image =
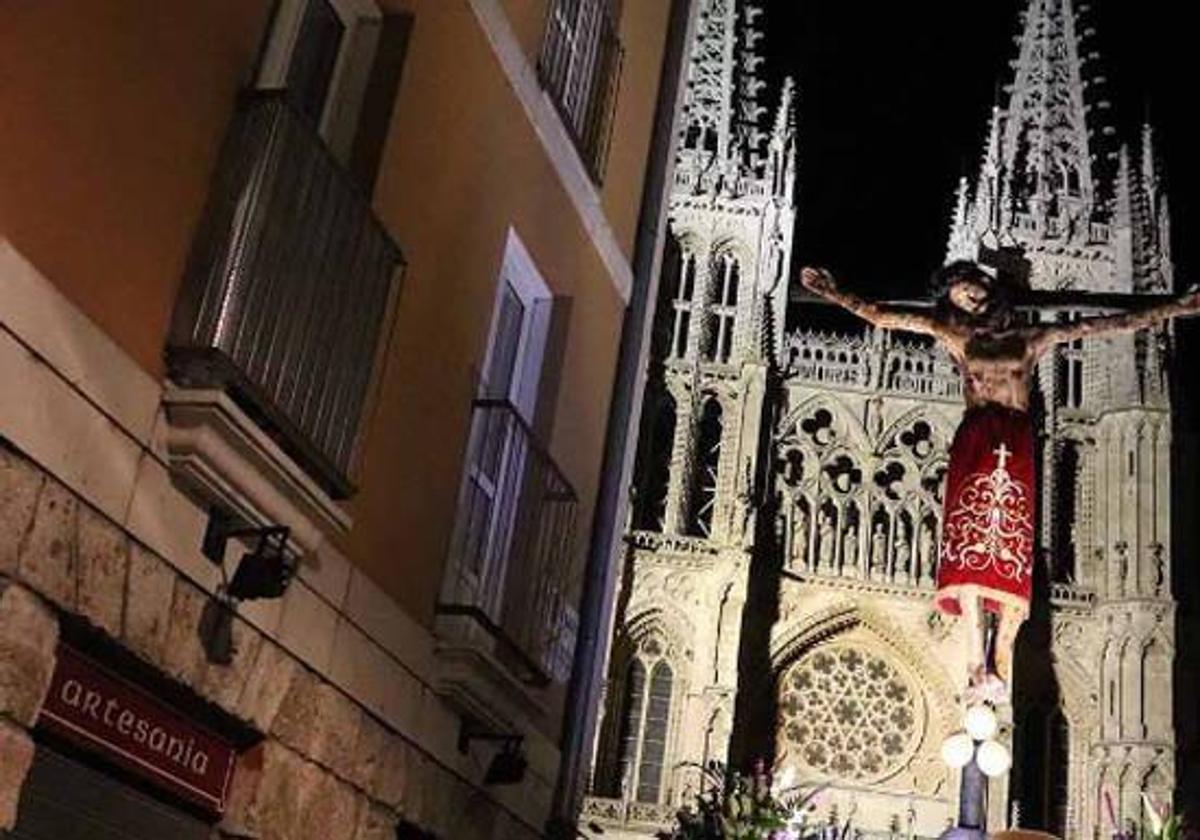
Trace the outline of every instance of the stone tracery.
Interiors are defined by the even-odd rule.
[[[848,643],[842,642],[818,647],[795,662],[780,678],[779,699],[781,736],[788,754],[801,766],[819,775],[858,781],[873,781],[900,770],[915,748],[920,736],[920,719],[923,714],[920,698],[910,681],[883,656]]]
[[[917,411],[885,431],[874,446],[850,446],[856,440],[868,441],[867,432],[835,405],[820,400],[790,417],[777,444],[786,549],[785,567],[793,571],[856,578],[882,580],[920,586],[932,586],[941,524],[941,493],[946,467],[946,437],[940,425]]]

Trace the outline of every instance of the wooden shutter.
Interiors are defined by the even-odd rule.
[[[20,799],[17,824],[12,832],[0,836],[9,840],[181,840],[208,840],[212,832],[210,825],[183,811],[92,768],[39,745]]]

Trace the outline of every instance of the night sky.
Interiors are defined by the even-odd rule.
[[[1015,59],[1020,0],[925,0],[919,3],[851,2],[844,0],[768,0],[765,20],[768,88],[762,101],[774,107],[781,75],[788,72],[797,79],[800,164],[795,267],[810,263],[829,265],[852,288],[922,296],[929,274],[942,263],[955,186],[961,174],[975,179],[997,85],[1012,80],[1008,62]],[[1191,157],[1200,146],[1200,133],[1189,119],[1200,57],[1185,17],[1190,5],[1157,0],[1095,0],[1086,20],[1096,27],[1101,70],[1107,75],[1113,118],[1121,135],[1137,139],[1137,126],[1149,112],[1171,203],[1177,282],[1193,283],[1197,249],[1187,245],[1188,232],[1196,228],[1199,168]]]

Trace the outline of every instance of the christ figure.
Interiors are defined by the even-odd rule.
[[[1171,317],[1200,311],[1200,293],[1194,290],[1172,301],[1129,312],[1054,324],[1019,324],[1004,286],[973,262],[956,261],[938,272],[939,298],[932,313],[879,304],[840,288],[829,271],[805,267],[801,280],[807,288],[881,328],[930,335],[941,343],[961,371],[966,409],[951,446],[947,478],[941,552],[937,569],[936,607],[944,613],[964,616],[970,691],[985,696],[1006,691],[1011,678],[1012,648],[1018,628],[1028,615],[1032,586],[1035,511],[1034,434],[1028,411],[1034,366],[1040,357],[1057,344],[1087,337],[1145,328]],[[995,674],[989,673],[985,645],[985,613],[997,616],[993,643]],[[1080,296],[1079,305],[1087,306],[1087,296]]]

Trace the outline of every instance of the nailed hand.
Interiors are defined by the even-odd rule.
[[[824,269],[805,267],[801,273],[802,284],[811,291],[817,294],[823,295],[837,291],[837,283],[831,273]]]

